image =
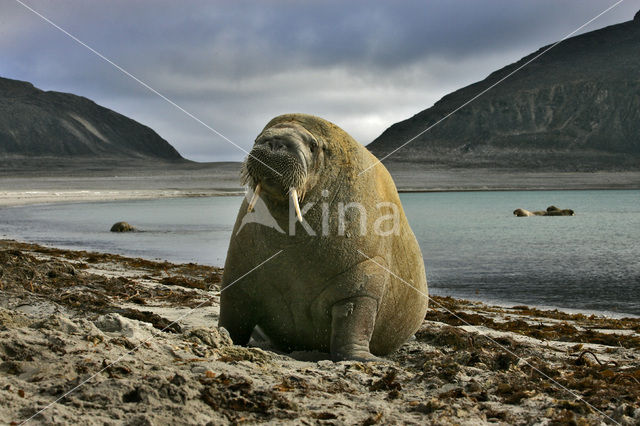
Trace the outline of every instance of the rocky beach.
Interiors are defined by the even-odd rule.
[[[467,3],[464,8],[445,2],[302,2],[199,3],[179,3],[76,2],[65,9],[52,2],[14,2],[3,5],[4,54],[0,80],[0,420],[3,424],[172,425],[275,424],[640,425],[640,333],[638,249],[640,169],[639,13],[634,5],[575,3],[570,10],[509,2]],[[340,243],[304,247],[305,240],[282,240],[299,255],[253,283],[278,282],[284,274],[307,287],[266,292],[276,308],[267,314],[294,330],[309,316],[308,279],[311,269],[321,295],[337,277],[348,276],[358,298],[368,296],[365,315],[351,315],[355,307],[341,291],[330,305],[337,325],[314,326],[311,335],[331,330],[364,348],[371,331],[352,319],[357,316],[386,326],[382,343],[404,340],[423,321],[418,330],[398,350],[375,362],[333,362],[325,352],[279,352],[257,328],[246,347],[234,345],[226,329],[219,327],[222,268],[226,256],[227,276],[243,273],[272,237],[247,239],[227,246],[232,224],[217,219],[235,217],[236,206],[219,196],[251,193],[292,200],[303,226],[299,203],[306,197],[325,218],[325,200],[344,206],[400,205],[396,192],[437,192],[443,194],[402,194],[415,219],[410,228],[404,217],[391,245],[339,232]],[[328,269],[366,246],[375,247],[402,278],[424,290],[424,259],[435,259],[428,310],[402,285],[393,288],[353,262]],[[232,329],[248,301],[242,292],[230,323],[226,314],[233,290],[223,294],[225,323]],[[517,216],[577,216],[568,220],[513,219]],[[414,325],[388,325],[398,311]],[[319,247],[333,256],[309,256],[307,247]],[[390,172],[369,171],[377,157]],[[278,310],[286,301],[291,313],[284,322]],[[289,111],[310,112],[315,116],[280,116]],[[369,287],[391,294],[384,302]],[[294,303],[277,296],[303,294]],[[349,345],[330,343],[337,355]],[[486,303],[444,296],[476,297]],[[390,300],[389,317],[380,307]],[[256,298],[253,307],[270,305]]]
[[[80,251],[70,251],[7,240],[0,241],[0,415],[5,423],[14,424],[223,424],[232,423],[325,424],[637,424],[640,420],[640,318],[614,318],[540,310],[524,306],[505,308],[443,297],[433,297],[422,328],[384,363],[332,362],[326,354],[305,352],[286,354],[274,350],[256,335],[248,347],[233,346],[225,330],[217,328],[221,273],[220,268],[191,264],[176,264]]]

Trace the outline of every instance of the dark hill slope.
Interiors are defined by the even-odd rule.
[[[608,27],[568,39],[558,45],[391,156],[386,162],[411,162],[458,167],[495,167],[567,170],[601,170],[640,169],[640,20],[636,20]],[[431,107],[406,120],[393,125],[367,147],[380,158],[384,156],[543,51],[547,46],[493,73],[483,80],[447,95]]]
[[[71,94],[49,91],[43,91],[26,82],[0,78],[0,159],[35,159],[39,158],[80,159],[101,159],[146,160],[150,159],[174,161],[182,161],[182,157],[169,143],[148,127],[113,111],[103,107],[86,98]]]

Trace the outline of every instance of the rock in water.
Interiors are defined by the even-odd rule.
[[[133,226],[126,222],[121,221],[116,223],[111,227],[110,231],[113,232],[132,232],[137,230],[133,227]]]

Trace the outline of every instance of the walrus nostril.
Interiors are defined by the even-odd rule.
[[[282,149],[286,147],[282,140],[280,139],[270,139],[267,143],[267,144],[272,151],[274,151]]]

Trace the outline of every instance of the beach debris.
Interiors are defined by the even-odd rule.
[[[234,345],[227,331],[223,328],[211,327],[213,328],[197,328],[193,329],[188,332],[188,338],[193,341],[203,344],[212,348],[219,349],[228,346]]]
[[[387,398],[389,400],[396,399],[400,397],[400,392],[402,389],[402,385],[397,379],[398,372],[395,368],[391,368],[378,380],[371,380],[369,386],[369,390],[374,391],[388,391]]]
[[[207,290],[207,286],[204,281],[191,279],[181,276],[173,275],[175,276],[169,276],[162,278],[161,283],[167,285],[179,286],[189,288],[195,288],[203,290]]]
[[[362,421],[361,425],[365,426],[369,426],[380,423],[384,413],[380,411],[372,414],[368,417]]]
[[[234,363],[242,361],[248,361],[256,364],[257,365],[265,365],[271,363],[273,357],[267,352],[259,348],[244,347],[238,346],[232,346],[223,347],[219,352],[220,354],[217,360],[227,363]]]
[[[173,321],[173,322],[151,311],[141,311],[129,308],[130,309],[118,309],[117,311],[123,316],[127,318],[151,324],[155,328],[161,331],[176,333],[181,333],[181,327],[177,322]]]
[[[238,421],[238,412],[246,412],[259,414],[262,421],[275,418],[295,418],[299,416],[292,410],[297,410],[297,406],[281,393],[267,388],[262,389],[256,386],[252,380],[243,376],[224,373],[212,378],[206,377],[200,379],[204,386],[201,393],[202,400],[217,411],[222,411],[230,421]]]
[[[110,232],[133,232],[137,230],[133,226],[126,222],[122,221],[121,221],[112,225],[111,229],[110,227]]]

